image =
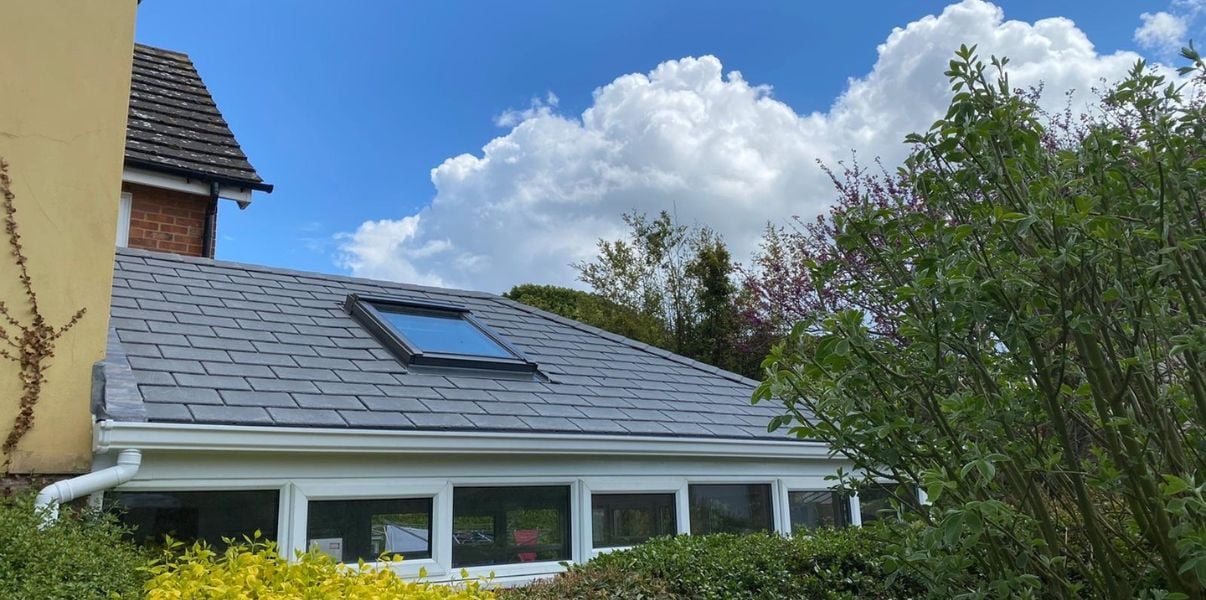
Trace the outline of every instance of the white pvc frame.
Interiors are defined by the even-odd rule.
[[[771,485],[774,530],[785,537],[791,534],[788,491],[828,491],[833,487],[822,477],[775,478],[771,477],[709,476],[674,477],[652,476],[547,477],[518,476],[438,478],[258,479],[160,479],[131,482],[120,487],[121,491],[175,491],[278,490],[280,495],[277,540],[283,554],[291,557],[307,549],[308,503],[313,500],[432,498],[431,558],[406,560],[389,566],[402,576],[416,579],[422,569],[429,580],[455,580],[489,578],[498,583],[531,579],[564,571],[562,561],[550,561],[469,567],[452,566],[453,495],[456,487],[515,487],[561,485],[568,486],[570,493],[570,562],[582,563],[602,553],[619,548],[593,548],[591,494],[656,493],[674,493],[676,503],[676,528],[678,534],[690,534],[689,486],[696,484]],[[861,525],[857,495],[850,498],[852,525]],[[367,563],[380,568],[388,563]]]

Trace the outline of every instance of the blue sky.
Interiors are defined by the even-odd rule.
[[[332,2],[149,0],[139,7],[137,41],[189,53],[258,172],[277,187],[244,211],[224,205],[219,227],[218,257],[301,269],[352,273],[497,290],[527,280],[573,283],[566,264],[588,254],[595,238],[617,233],[620,211],[673,207],[688,219],[717,226],[740,252],[749,250],[757,237],[752,224],[813,213],[824,203],[824,193],[783,172],[815,169],[808,148],[825,144],[892,156],[897,151],[885,141],[866,137],[877,126],[864,115],[846,133],[824,137],[846,121],[838,98],[896,94],[902,117],[883,127],[904,127],[942,103],[933,84],[913,91],[907,53],[946,56],[960,40],[1027,54],[1036,40],[1065,39],[1070,30],[1092,42],[1075,49],[1080,80],[1058,65],[1066,55],[1036,53],[1033,77],[1077,87],[1094,77],[1111,76],[1133,53],[1168,59],[1168,50],[1135,32],[1152,18],[1164,14],[1186,26],[1182,38],[1199,33],[1200,3],[1174,2],[1009,2],[994,6],[968,0],[963,16],[925,17],[942,14],[947,2]],[[675,135],[701,144],[729,144],[754,162],[726,163],[700,147],[661,165],[661,156],[615,148],[629,143],[626,132],[655,148],[679,148]],[[583,111],[597,104],[592,92],[628,74],[646,74],[650,87],[618,85],[613,102],[595,110],[612,116],[597,129],[581,121]],[[750,90],[693,62],[663,76],[651,74],[663,61],[715,56],[721,72],[739,71]],[[705,113],[674,117],[682,103],[648,101],[669,88],[691,92]],[[450,158],[469,153],[465,168],[447,170],[438,188],[431,171]],[[879,50],[895,29],[915,24],[899,42],[896,59]],[[749,107],[712,115],[719,90]],[[723,222],[726,205],[754,214],[730,230]],[[645,183],[618,185],[608,172],[643,173]],[[801,137],[767,139],[766,130],[811,128]],[[501,149],[489,165],[482,146],[501,138]],[[652,126],[672,130],[653,141],[643,139]],[[705,173],[733,171],[724,182],[701,179]],[[798,126],[780,119],[785,109],[799,118]],[[551,144],[565,143],[565,151],[542,153]],[[812,158],[833,159],[828,145]]]

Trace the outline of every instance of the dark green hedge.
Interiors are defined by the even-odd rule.
[[[505,591],[503,600],[642,600],[654,598],[724,600],[757,599],[905,599],[925,596],[920,586],[906,577],[889,577],[878,561],[873,531],[848,528],[837,530],[820,530],[810,536],[788,539],[772,534],[689,536],[657,539],[633,549],[606,554],[553,580]]]
[[[122,537],[123,531],[111,518],[102,514],[63,508],[61,517],[54,525],[39,530],[39,520],[33,511],[33,494],[25,494],[10,498],[0,498],[0,598],[7,600],[83,600],[140,597],[142,584],[148,575],[140,569],[146,566],[149,556]]]

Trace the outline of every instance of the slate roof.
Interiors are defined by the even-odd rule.
[[[399,429],[567,432],[601,434],[783,439],[781,434],[768,434],[765,425],[778,411],[768,405],[751,405],[752,380],[487,293],[432,288],[125,249],[117,249],[111,324],[114,334],[105,363],[96,370],[94,409],[100,418],[162,422]],[[488,374],[410,372],[340,306],[351,292],[380,296],[399,296],[461,305],[539,365],[541,382]]]
[[[209,180],[270,192],[273,188],[259,176],[246,157],[188,56],[177,52],[136,44],[134,50],[125,157],[126,165]]]

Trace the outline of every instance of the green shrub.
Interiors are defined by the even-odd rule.
[[[124,530],[115,523],[111,517],[95,511],[63,509],[57,523],[39,530],[40,520],[33,509],[33,494],[22,495],[0,500],[0,596],[7,600],[81,600],[137,597],[147,575],[142,570],[148,559],[144,552],[123,538]]]
[[[897,599],[923,596],[919,584],[899,574],[890,578],[875,555],[877,529],[848,528],[839,530],[818,530],[811,535],[788,539],[772,534],[686,536],[656,539],[632,549],[605,554],[550,581],[510,590],[501,595],[505,599],[635,600],[652,598],[724,600],[805,598],[810,599]]]
[[[280,555],[274,542],[253,539],[241,544],[234,544],[219,553],[200,542],[187,547],[177,543],[169,543],[163,558],[149,568],[152,577],[145,585],[146,600],[334,600],[357,599],[390,600],[493,600],[496,596],[476,581],[455,585],[405,580],[390,569],[344,565],[317,551],[302,554],[292,563]]]
[[[575,567],[553,579],[539,581],[522,587],[500,590],[499,596],[500,600],[674,600],[684,597],[670,590],[669,583],[645,573],[632,573],[613,566]]]

